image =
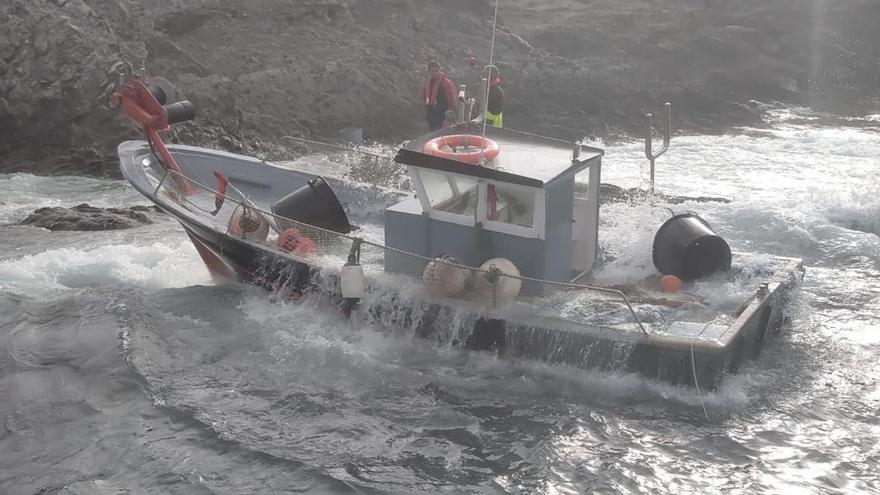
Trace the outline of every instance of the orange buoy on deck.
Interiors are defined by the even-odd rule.
[[[498,144],[490,139],[475,135],[463,134],[436,137],[423,145],[423,153],[443,158],[471,164],[481,164],[481,160],[490,161],[496,158],[500,152],[500,148]]]
[[[682,285],[682,280],[678,277],[674,275],[666,275],[661,277],[659,283],[662,291],[668,293],[672,293],[677,292],[681,289]]]
[[[464,291],[469,280],[470,275],[469,270],[460,267],[461,261],[454,257],[446,255],[441,255],[426,265],[423,271],[422,279],[427,293],[434,296],[449,297],[457,295]]]
[[[296,227],[290,227],[280,233],[276,242],[276,246],[281,250],[287,252],[292,252],[299,255],[307,255],[315,252],[317,248],[313,240],[305,235]]]
[[[244,205],[239,205],[234,211],[228,223],[228,234],[235,237],[259,241],[265,241],[268,235],[269,230],[269,226],[268,222],[259,211]]]

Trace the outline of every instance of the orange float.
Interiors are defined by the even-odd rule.
[[[481,164],[482,160],[490,161],[497,157],[500,151],[499,145],[490,139],[479,136],[466,134],[456,134],[437,137],[425,143],[423,147],[423,153],[430,155],[471,164]]]
[[[299,255],[307,255],[315,252],[317,248],[313,240],[302,234],[300,230],[295,227],[290,227],[279,234],[276,245],[280,250],[287,252],[292,252]]]
[[[260,241],[265,241],[268,235],[269,230],[269,226],[268,222],[259,211],[244,205],[239,204],[234,211],[229,221],[227,231],[229,235],[239,238]]]
[[[677,292],[681,289],[682,285],[682,280],[678,277],[674,275],[666,275],[661,277],[659,282],[662,291],[668,293],[672,293]]]

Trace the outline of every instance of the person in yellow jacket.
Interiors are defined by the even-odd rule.
[[[501,84],[501,79],[497,69],[489,68],[488,74],[484,71],[483,76],[488,78],[489,85],[486,114],[486,124],[498,128],[503,128],[503,107],[504,93]]]

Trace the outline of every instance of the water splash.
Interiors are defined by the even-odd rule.
[[[16,258],[0,261],[0,289],[22,294],[37,295],[47,295],[64,289],[118,285],[133,285],[149,289],[205,284],[212,283],[209,275],[188,240],[180,235],[175,235],[170,239],[147,244],[134,245],[130,243],[89,245],[54,248]]]

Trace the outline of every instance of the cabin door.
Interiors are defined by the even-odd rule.
[[[575,175],[575,179],[573,199],[573,221],[572,236],[573,244],[571,262],[573,271],[579,273],[592,270],[597,253],[599,210],[599,187],[601,178],[599,162],[595,162]]]

